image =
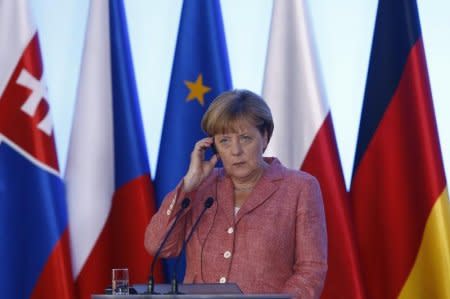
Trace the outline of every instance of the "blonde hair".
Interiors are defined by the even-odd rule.
[[[201,122],[201,126],[203,130],[207,135],[212,136],[229,132],[235,132],[240,121],[247,121],[258,129],[263,136],[267,132],[268,142],[272,135],[274,127],[272,115],[270,109],[264,100],[258,95],[248,90],[240,90],[238,89],[225,92],[216,97],[210,105],[204,115]]]

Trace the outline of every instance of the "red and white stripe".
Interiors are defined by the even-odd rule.
[[[67,183],[67,196],[69,215],[69,224],[71,236],[72,263],[74,276],[77,281],[104,227],[111,209],[113,194],[115,190],[113,129],[111,71],[109,21],[108,1],[92,1],[88,21],[75,110],[65,178]]]
[[[275,1],[274,4],[264,80],[263,95],[272,110],[275,126],[274,132],[266,153],[270,155],[276,154],[282,163],[288,167],[298,169],[302,164],[313,141],[329,112],[329,106],[325,99],[318,72],[314,48],[311,42],[308,20],[305,14],[303,1]]]
[[[0,3],[0,44],[2,48],[2,52],[0,56],[0,95],[2,95],[17,64],[25,49],[33,37],[37,32],[36,26],[33,22],[28,8],[27,1],[19,0],[15,1],[1,0]]]
[[[272,110],[275,126],[274,132],[266,152],[268,156],[275,155],[288,167],[309,172],[319,180],[323,194],[328,234],[328,271],[322,298],[364,298],[364,291],[360,276],[359,264],[355,247],[354,235],[350,217],[348,197],[345,187],[331,117],[330,109],[326,100],[320,78],[315,50],[312,40],[305,1],[281,1],[274,1],[271,27],[264,82],[263,95]]]

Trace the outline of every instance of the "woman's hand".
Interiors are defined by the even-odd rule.
[[[213,143],[213,137],[208,137],[198,141],[195,145],[193,150],[191,154],[191,159],[188,171],[183,180],[184,180],[183,188],[185,192],[190,192],[196,189],[210,173],[216,164],[218,160],[217,154],[214,154],[209,161],[205,160],[205,153],[206,149],[210,147]]]

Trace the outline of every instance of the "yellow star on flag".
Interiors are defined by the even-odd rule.
[[[184,82],[188,88],[189,88],[190,92],[187,98],[187,101],[191,101],[195,99],[197,99],[199,103],[203,106],[204,104],[204,95],[211,90],[211,88],[203,85],[203,79],[202,74],[199,74],[196,81],[194,82],[189,81],[185,80]]]

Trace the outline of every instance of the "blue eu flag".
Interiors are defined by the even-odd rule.
[[[165,195],[176,186],[188,169],[190,159],[190,155],[195,143],[205,135],[200,126],[202,116],[213,99],[221,93],[231,88],[231,79],[220,5],[219,0],[185,0],[183,5],[170,84],[161,140],[155,182],[158,204],[159,206]],[[165,262],[165,269],[166,277],[170,278],[172,274],[172,261]],[[179,265],[178,274],[178,279],[183,280],[185,264],[184,259]]]

